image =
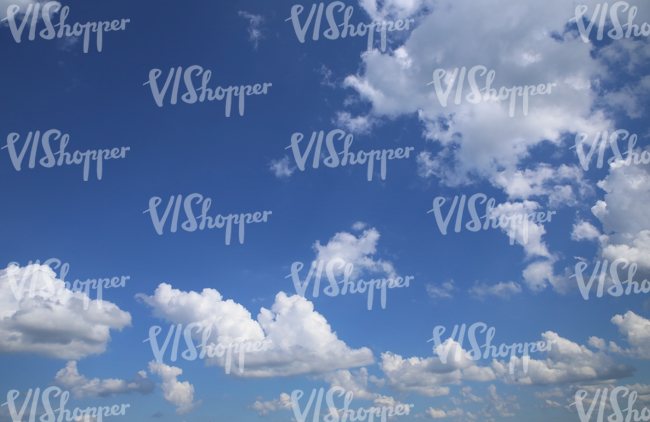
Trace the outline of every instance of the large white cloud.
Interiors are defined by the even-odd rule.
[[[0,271],[0,353],[35,353],[44,356],[62,359],[79,359],[91,354],[99,354],[104,352],[110,339],[110,328],[119,330],[131,324],[131,315],[107,300],[99,301],[94,299],[90,300],[84,292],[73,292],[65,288],[65,283],[57,278],[52,268],[46,265],[31,264],[25,267],[12,266]],[[21,292],[20,284],[25,281]]]
[[[541,165],[534,176],[518,171],[517,164],[528,155],[528,148],[548,139],[559,146],[562,133],[606,129],[611,125],[602,114],[593,112],[592,106],[597,96],[591,88],[591,79],[607,74],[606,67],[590,56],[591,44],[585,44],[576,33],[566,33],[561,41],[556,39],[574,15],[576,3],[561,0],[523,5],[516,1],[493,1],[477,4],[469,0],[455,1],[423,1],[433,11],[422,18],[408,40],[391,54],[382,54],[377,50],[363,54],[363,73],[349,76],[344,82],[372,105],[371,114],[379,116],[417,115],[424,124],[426,137],[439,141],[444,149],[436,156],[429,156],[431,171],[449,185],[468,182],[470,175],[486,177],[513,195],[525,198],[534,194],[551,194],[542,188],[532,189],[526,179],[579,181],[580,177],[570,166],[562,170]],[[431,83],[434,69],[442,68],[450,71],[465,66],[467,70],[476,65],[482,65],[497,72],[493,87],[556,83],[551,94],[530,97],[528,116],[522,114],[520,96],[514,117],[509,117],[509,100],[474,104],[465,101],[464,96],[470,92],[466,81],[461,105],[454,104],[455,88],[451,92],[448,107],[442,107]],[[527,189],[518,188],[523,180]],[[444,39],[444,43],[430,41]]]
[[[152,297],[142,294],[136,295],[153,308],[153,315],[176,324],[180,323],[186,325],[199,321],[204,327],[213,327],[207,344],[249,339],[256,341],[266,340],[271,342],[270,350],[246,354],[244,372],[240,374],[238,365],[233,364],[231,370],[235,375],[247,377],[266,377],[305,374],[321,374],[339,369],[362,366],[374,363],[372,352],[368,348],[352,349],[339,339],[324,317],[315,311],[311,302],[297,295],[289,296],[282,292],[277,294],[271,309],[262,308],[256,320],[252,319],[250,312],[230,299],[226,300],[216,290],[207,288],[200,292],[183,292],[163,283],[159,285]],[[224,366],[226,357],[206,357],[206,364]],[[196,338],[200,339],[202,334],[193,332]]]
[[[129,381],[120,379],[107,379],[101,380],[97,378],[90,380],[83,375],[79,374],[76,361],[69,361],[64,368],[57,372],[54,383],[64,388],[71,390],[74,397],[104,397],[135,392],[146,394],[153,392],[154,388],[153,382],[147,378],[145,371],[140,371],[135,375],[133,380]]]

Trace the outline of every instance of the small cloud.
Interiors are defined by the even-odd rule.
[[[159,411],[154,414],[150,416],[152,417],[159,418],[163,416],[163,413],[160,411]]]
[[[477,281],[473,287],[469,291],[473,298],[483,300],[488,296],[496,296],[503,299],[510,299],[511,296],[522,292],[521,286],[517,283],[511,281],[507,282],[499,282],[498,284],[490,286],[486,283],[480,283]]]
[[[238,11],[239,16],[249,20],[249,26],[247,29],[249,33],[249,40],[253,45],[255,50],[257,50],[260,40],[265,38],[261,31],[260,27],[261,23],[265,20],[263,16],[250,14],[245,11]]]
[[[364,229],[367,225],[366,223],[360,221],[355,223],[354,223],[352,227],[353,230],[360,231]]]
[[[444,282],[441,286],[437,286],[429,283],[425,286],[429,296],[435,299],[440,298],[452,298],[451,291],[455,289],[453,285],[455,280],[451,280],[448,282]]]
[[[362,116],[352,117],[350,113],[346,112],[337,112],[337,117],[333,122],[339,127],[344,129],[349,132],[359,135],[369,133],[372,128],[375,124],[377,122],[376,119],[370,116]]]
[[[323,79],[320,84],[323,86],[327,86],[332,88],[336,88],[336,83],[331,81],[331,78],[333,74],[334,73],[323,64],[320,69],[315,69],[315,72],[320,73],[323,77]]]
[[[279,178],[286,177],[290,177],[293,172],[297,167],[290,167],[289,161],[289,157],[285,156],[282,160],[273,160],[270,165],[270,169],[274,172],[275,176]]]
[[[588,222],[585,221],[581,221],[573,225],[573,230],[571,234],[571,239],[576,241],[585,240],[592,240],[598,238],[600,234],[599,230],[594,226]]]

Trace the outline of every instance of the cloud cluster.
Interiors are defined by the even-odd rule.
[[[57,372],[54,383],[59,386],[66,389],[70,389],[74,397],[80,398],[85,397],[106,397],[121,394],[127,394],[133,392],[137,392],[143,394],[148,394],[152,393],[154,389],[154,385],[152,381],[148,379],[145,371],[140,371],[135,375],[133,380],[129,381],[120,379],[107,379],[101,380],[97,378],[90,380],[83,375],[79,374],[76,361],[69,361],[64,368]]]
[[[280,398],[269,401],[263,401],[258,400],[252,405],[246,408],[251,409],[258,411],[260,417],[267,415],[268,413],[283,410],[291,410],[292,408],[291,398],[289,394],[285,393],[281,393]]]

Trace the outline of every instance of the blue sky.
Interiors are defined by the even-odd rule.
[[[640,282],[650,274],[649,166],[641,163],[609,168],[610,148],[605,149],[605,166],[596,169],[597,149],[586,172],[573,148],[576,134],[623,130],[638,135],[637,153],[648,148],[648,37],[613,39],[606,35],[613,23],[607,18],[603,40],[597,40],[597,22],[586,44],[572,19],[577,5],[586,4],[590,18],[598,2],[553,1],[526,5],[504,0],[478,5],[468,1],[395,0],[354,2],[351,23],[415,19],[409,30],[388,32],[387,51],[381,51],[379,32],[369,53],[366,37],[326,39],[327,22],[324,11],[319,40],[312,40],[312,23],[302,44],[288,19],[295,2],[116,2],[106,3],[69,2],[68,23],[130,19],[125,30],[105,33],[100,53],[91,34],[88,54],[79,39],[28,40],[29,22],[17,44],[6,21],[0,24],[0,48],[4,53],[0,86],[0,141],[17,132],[19,153],[29,132],[55,130],[69,135],[68,152],[129,147],[124,159],[104,160],[102,180],[97,180],[92,162],[88,181],[83,181],[83,165],[41,167],[42,144],[37,151],[35,169],[28,168],[31,146],[17,172],[6,148],[0,150],[3,205],[0,209],[1,275],[0,394],[56,385],[73,393],[67,408],[130,403],[123,420],[216,421],[223,419],[289,421],[296,416],[281,395],[303,389],[302,407],[313,389],[341,386],[355,393],[352,409],[391,401],[415,405],[404,419],[495,420],[576,420],[575,391],[626,386],[638,392],[637,408],[650,401],[648,311],[646,294],[582,298],[574,275],[576,262],[586,261],[588,279],[597,261],[624,259],[639,266],[634,280]],[[159,368],[147,339],[151,326],[162,326],[161,343],[171,324],[214,321],[217,335],[275,341],[274,350],[249,355],[243,374],[224,374],[223,361],[165,359]],[[555,351],[531,354],[529,372],[501,373],[505,359],[442,365],[430,341],[435,326],[446,326],[445,340],[455,325],[480,322],[496,328],[496,345],[557,339]],[[508,101],[439,105],[431,77],[434,70],[479,66],[497,72],[493,87],[557,83],[551,94],[531,97],[528,115],[523,116],[519,97],[515,117],[508,116]],[[522,211],[557,211],[550,222],[531,226],[528,243],[511,244],[504,229],[468,231],[466,208],[461,232],[454,232],[455,213],[444,236],[431,209],[435,198],[444,196],[443,217],[455,196],[480,194],[495,199],[500,214],[511,215]],[[355,280],[414,276],[408,287],[388,290],[386,309],[381,308],[377,291],[372,310],[366,310],[367,293],[324,296],[325,272],[319,297],[312,297],[312,281],[301,299],[288,276],[295,261],[306,264],[299,276],[303,281],[313,260],[336,258],[355,264]],[[161,69],[159,89],[172,68],[195,66],[212,71],[209,88],[271,83],[267,94],[247,96],[242,117],[234,99],[230,117],[224,116],[224,100],[185,103],[179,99],[186,91],[181,79],[178,103],[157,106],[148,82],[151,69]],[[127,286],[103,290],[104,310],[78,308],[84,293],[65,292],[60,296],[15,299],[8,279],[39,268],[27,264],[54,258],[70,265],[65,281],[128,276]],[[272,211],[267,222],[246,225],[243,245],[234,226],[230,246],[224,243],[224,229],[182,231],[185,214],[181,205],[178,232],[170,233],[171,214],[159,236],[147,211],[152,197],[161,197],[160,216],[171,196],[196,194],[212,199],[209,216]],[[367,180],[367,164],[327,167],[325,140],[318,169],[310,152],[304,172],[298,169],[290,146],[292,134],[303,133],[302,154],[314,132],[337,130],[355,136],[350,152],[414,147],[408,158],[389,160],[384,181],[377,161],[371,182]],[[639,8],[634,23],[650,22],[650,7],[630,1]],[[14,3],[24,12],[30,1],[1,1],[0,19]],[[1,420],[11,420],[6,406],[0,408]],[[61,273],[42,270],[43,277],[58,278]],[[312,4],[303,3],[303,25]],[[618,140],[620,152],[627,152],[627,141]],[[476,206],[479,216],[485,215],[485,204]],[[334,12],[339,24],[344,12]]]

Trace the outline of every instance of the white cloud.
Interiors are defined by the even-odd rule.
[[[537,196],[549,196],[549,207],[573,206],[577,205],[575,194],[571,185],[584,188],[583,172],[576,166],[561,165],[556,170],[547,164],[540,163],[535,169],[528,168],[523,170],[510,170],[501,172],[496,175],[496,184],[503,188],[510,200],[519,199],[525,200]],[[563,181],[567,185],[560,185]]]
[[[626,354],[641,359],[650,359],[650,321],[638,315],[631,311],[627,311],[624,315],[616,315],[610,321],[617,326],[620,334],[624,335],[628,343],[632,346],[632,350],[625,350]]]
[[[451,295],[452,290],[455,290],[454,284],[454,280],[449,280],[451,281],[445,282],[439,286],[429,283],[428,282],[425,286],[427,293],[430,297],[435,299],[442,298],[453,298],[452,293]]]
[[[361,116],[353,117],[349,112],[337,112],[337,116],[333,123],[334,123],[340,128],[357,135],[369,133],[373,126],[377,123],[375,118],[371,116]]]
[[[464,415],[464,411],[458,407],[457,409],[445,412],[444,410],[435,409],[431,407],[426,410],[425,414],[434,419],[452,417],[459,417]]]
[[[21,20],[26,12],[27,8],[31,3],[32,7],[32,10],[30,14],[28,23],[26,25],[26,29],[28,32],[33,14],[33,6],[39,1],[31,0],[0,0],[0,20],[3,20],[0,24],[0,28],[4,27],[2,26],[8,27],[8,20],[3,19],[7,18],[7,11],[8,7],[12,5],[16,5],[20,7],[16,17],[16,24],[20,27]],[[43,19],[40,16],[41,14],[39,9],[39,19]]]
[[[488,393],[485,398],[486,405],[480,414],[486,417],[491,417],[495,414],[501,417],[515,417],[514,410],[519,410],[520,406],[516,402],[516,396],[512,396],[505,394],[503,398],[497,394],[496,386],[491,385],[487,387]]]
[[[359,3],[362,8],[375,20],[385,20],[389,18],[396,19],[402,19],[411,16],[421,8],[423,3],[421,0],[396,0],[381,2],[381,3],[374,0],[361,0]]]
[[[267,340],[271,342],[271,349],[264,352],[246,354],[244,373],[239,372],[239,365],[232,365],[231,373],[238,376],[259,378],[305,374],[321,374],[339,369],[356,367],[375,363],[372,353],[368,348],[352,349],[340,340],[322,315],[316,312],[311,302],[297,295],[289,296],[282,292],[277,294],[271,309],[262,308],[255,321],[247,309],[230,299],[225,300],[217,290],[207,288],[200,292],[183,292],[163,283],[159,285],[152,297],[142,294],[136,295],[153,308],[153,315],[176,324],[181,323],[185,325],[198,321],[205,327],[212,326],[212,332],[207,342],[230,341],[247,339],[257,341]],[[206,357],[206,364],[224,366],[226,357]],[[202,334],[194,331],[193,335],[199,340]]]
[[[249,25],[247,29],[249,34],[249,40],[253,45],[255,50],[257,50],[260,40],[265,39],[260,28],[262,22],[265,20],[263,16],[251,14],[245,11],[239,11],[238,13],[240,17],[244,18],[249,20]]]
[[[183,373],[182,369],[153,361],[149,362],[149,371],[153,374],[160,376],[163,382],[161,386],[163,391],[163,395],[166,401],[178,407],[175,412],[178,414],[184,414],[191,411],[202,403],[202,400],[193,403],[194,397],[194,386],[187,381],[181,382],[176,378]]]
[[[359,221],[359,222],[354,223],[352,227],[353,230],[360,231],[367,227],[367,224],[363,222]]]
[[[596,205],[592,207],[592,212],[603,224],[604,235],[600,237],[602,257],[611,262],[619,258],[625,258],[637,264],[641,269],[650,270],[650,215],[647,211],[650,206],[650,165],[633,165],[611,168],[608,176],[597,185],[607,192],[603,201],[597,201]]]
[[[359,370],[351,372],[348,370],[339,370],[325,375],[321,378],[330,383],[331,387],[341,387],[348,391],[352,391],[354,394],[354,398],[361,399],[365,399],[369,400],[379,398],[380,394],[368,391],[368,381],[372,379],[369,377],[367,369],[364,367]]]
[[[582,220],[573,225],[573,230],[571,234],[571,239],[576,241],[585,240],[592,240],[598,238],[600,234],[599,230],[589,222],[583,221]]]
[[[426,358],[413,357],[406,359],[399,355],[389,352],[383,353],[379,366],[386,375],[389,387],[394,391],[402,393],[409,392],[414,392],[427,397],[436,397],[450,394],[450,389],[445,384],[460,384],[461,379],[480,381],[489,381],[495,379],[495,374],[490,367],[478,367],[473,360],[467,358],[466,351],[461,348],[459,344],[448,338],[438,349],[433,348],[434,354],[442,353],[445,348],[450,347],[445,363],[437,356]],[[455,358],[457,349],[460,353],[458,362]]]
[[[436,155],[429,153],[420,156],[420,174],[437,175],[445,185],[465,184],[477,177],[486,178],[515,196],[523,197],[534,194],[555,195],[554,201],[573,203],[575,192],[565,189],[580,182],[580,174],[570,167],[558,168],[542,165],[532,172],[519,170],[533,147],[546,140],[561,147],[563,134],[608,129],[611,125],[601,112],[592,110],[598,95],[591,89],[591,80],[606,74],[606,67],[590,56],[591,47],[573,33],[565,34],[562,43],[550,36],[552,32],[562,33],[569,19],[574,16],[574,5],[560,0],[540,4],[528,3],[524,5],[513,0],[493,4],[477,5],[469,0],[425,1],[421,3],[432,12],[423,16],[405,44],[388,55],[376,50],[363,54],[363,62],[359,72],[346,78],[344,85],[357,91],[358,95],[373,106],[369,116],[390,118],[402,115],[416,115],[424,125],[426,137],[440,144],[443,150]],[[472,104],[463,99],[470,91],[466,80],[462,104],[454,104],[455,86],[446,109],[440,105],[431,81],[433,71],[441,67],[448,71],[465,66],[468,70],[477,64],[497,72],[492,88],[519,86],[553,82],[557,84],[550,95],[530,97],[528,115],[524,117],[519,96],[514,117],[509,117],[509,101],[492,101]],[[556,191],[554,184],[565,179],[569,182]],[[446,39],[445,43],[430,43],[431,39]],[[484,76],[478,79],[480,88],[484,87]]]
[[[538,292],[543,290],[550,284],[557,293],[564,294],[568,292],[572,285],[568,278],[562,275],[556,275],[554,272],[553,266],[555,262],[555,257],[554,259],[537,261],[530,264],[528,266],[523,272],[524,281],[529,288],[535,292]]]
[[[564,391],[561,388],[557,387],[543,392],[536,392],[534,393],[535,397],[542,399],[554,398],[565,397],[566,395]]]
[[[492,214],[498,220],[503,215],[507,216],[510,222],[505,228],[500,226],[500,230],[508,235],[512,239],[511,243],[516,242],[523,246],[527,258],[536,257],[552,258],[542,237],[546,232],[543,223],[533,223],[524,218],[526,214],[534,214],[540,205],[536,202],[526,200],[522,202],[512,203],[508,202],[498,205],[493,209]],[[516,218],[521,219],[521,223]],[[514,223],[514,233],[512,230]]]
[[[0,271],[0,353],[36,353],[43,356],[61,359],[79,359],[92,354],[99,354],[104,352],[110,339],[110,329],[120,329],[131,325],[131,315],[110,302],[102,300],[100,309],[98,300],[90,300],[84,292],[73,292],[65,288],[64,281],[58,279],[50,266],[33,264],[22,268],[14,265]],[[12,281],[17,293],[21,298],[17,301],[12,290]],[[25,283],[22,292],[17,291],[23,279]],[[34,294],[29,294],[31,282],[34,284]],[[88,309],[83,309],[86,301]]]
[[[519,284],[512,281],[506,282],[500,282],[495,285],[489,285],[486,283],[480,283],[477,281],[473,287],[469,291],[472,296],[480,300],[483,300],[489,296],[495,296],[504,299],[510,299],[511,296],[521,293],[522,290]]]
[[[64,368],[57,372],[53,383],[67,389],[71,389],[73,396],[78,398],[85,397],[104,397],[135,392],[146,394],[153,392],[154,388],[153,382],[147,378],[145,370],[137,373],[132,381],[117,379],[107,379],[101,380],[97,378],[90,380],[83,375],[79,374],[76,361],[69,361]]]
[[[587,348],[562,337],[553,332],[549,331],[542,334],[542,339],[547,342],[551,340],[556,341],[551,346],[551,350],[546,353],[546,360],[529,359],[527,374],[523,370],[523,360],[519,357],[514,358],[515,373],[510,375],[508,363],[493,360],[491,367],[500,379],[507,384],[528,385],[546,385],[594,382],[599,381],[625,378],[631,375],[634,368],[628,365],[616,362],[609,356],[602,352],[594,352]]]
[[[291,398],[289,394],[285,393],[281,393],[280,399],[274,399],[270,401],[266,401],[262,402],[258,400],[252,405],[246,408],[252,409],[257,411],[260,417],[267,415],[268,413],[283,410],[291,410],[292,408]]]
[[[326,263],[336,258],[343,259],[346,263],[353,263],[354,269],[350,277],[353,280],[361,276],[364,271],[382,274],[390,278],[395,278],[397,275],[391,262],[380,259],[374,260],[372,256],[377,252],[377,244],[380,237],[379,233],[374,227],[365,231],[358,237],[352,234],[345,232],[336,233],[328,242],[325,246],[321,245],[320,241],[316,241],[312,247],[317,253],[316,260],[324,260]],[[334,274],[339,275],[343,273],[344,268],[334,266]]]
[[[285,155],[285,157],[279,160],[272,160],[270,166],[271,171],[275,174],[275,176],[279,178],[286,177],[290,177],[293,172],[295,171],[296,167],[290,167],[289,157]]]

